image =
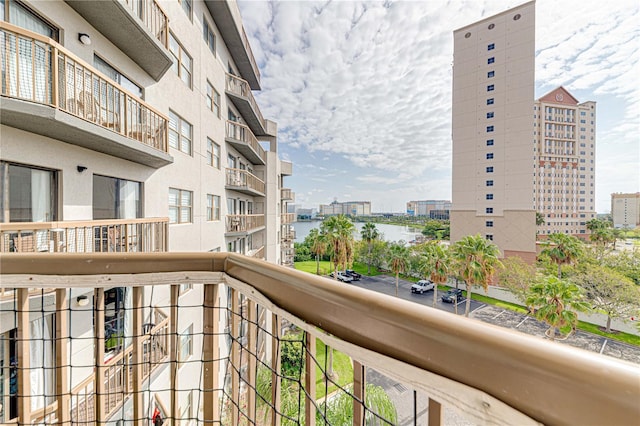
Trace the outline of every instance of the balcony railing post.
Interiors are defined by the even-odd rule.
[[[67,348],[69,336],[68,321],[68,296],[67,289],[63,288],[56,290],[56,294],[55,335],[56,339],[55,343],[56,359],[55,367],[56,379],[57,411],[57,420],[59,424],[68,424],[70,421],[70,397],[67,371],[68,353]]]
[[[240,389],[239,379],[241,367],[239,364],[240,356],[240,310],[237,290],[232,288],[230,293],[231,299],[231,358],[231,388],[232,410],[232,415],[231,424],[234,426],[238,425],[239,417]]]
[[[218,312],[216,305],[218,297],[218,284],[204,284],[203,326],[204,335],[203,340],[203,380],[204,386],[202,403],[204,411],[204,425],[209,424],[220,423],[219,407],[220,393],[218,390],[218,373],[220,368],[220,364],[218,353],[218,335],[219,331]]]
[[[365,391],[366,377],[365,367],[359,361],[353,360],[353,391],[354,395],[353,404],[353,426],[360,426],[364,424]]]
[[[248,300],[248,321],[249,319],[247,340],[248,348],[248,374],[247,378],[248,384],[248,410],[247,410],[249,422],[255,422],[256,418],[255,413],[256,415],[256,373],[257,363],[256,361],[258,356],[257,351],[257,334],[258,330],[257,323],[257,305],[253,300]]]
[[[171,413],[171,417],[174,421],[178,419],[179,408],[178,385],[178,330],[178,304],[180,285],[171,285],[170,292],[170,328],[169,333],[170,337],[169,342],[170,379],[171,399],[171,405],[170,409]]]
[[[18,424],[31,424],[31,402],[30,371],[30,336],[29,305],[28,288],[21,288],[17,290],[17,316],[18,360],[17,358],[18,366],[18,392],[17,396],[18,402]]]
[[[429,397],[428,406],[428,426],[440,426],[442,422],[441,408],[442,408],[440,403],[430,398]]]
[[[96,288],[94,291],[94,333],[95,381],[95,395],[94,399],[95,421],[98,423],[103,420],[103,413],[106,413],[106,409],[105,378],[104,351],[105,339],[104,300],[104,288]]]
[[[280,346],[281,330],[280,317],[273,313],[271,326],[272,330],[271,368],[272,370],[272,395],[271,418],[271,424],[274,426],[280,426],[281,421],[278,412],[280,408],[280,401],[281,367]]]
[[[305,378],[304,383],[306,395],[305,406],[305,426],[315,426],[316,414],[315,402],[316,400],[316,364],[315,360],[316,350],[316,338],[308,332],[305,332]]]
[[[52,72],[52,80],[51,89],[52,87],[51,96],[52,96],[51,103],[56,109],[59,105],[59,80],[58,71],[59,73],[58,66],[58,50],[54,45],[51,50]]]
[[[143,287],[134,287],[132,296],[133,312],[129,313],[133,316],[133,337],[132,341],[133,347],[132,359],[133,367],[133,402],[134,426],[142,426],[148,424],[142,420],[146,417],[145,416],[143,400],[143,371],[144,355],[142,342],[143,338],[142,334],[143,328],[143,313],[142,309],[143,303]],[[128,380],[124,387],[128,388]],[[151,351],[151,344],[147,349]],[[150,351],[149,356],[151,357]]]

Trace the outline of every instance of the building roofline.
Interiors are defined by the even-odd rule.
[[[513,12],[513,11],[521,9],[536,3],[536,0],[532,0],[499,13],[480,20],[454,30],[454,33],[464,30],[495,18],[504,14]]]

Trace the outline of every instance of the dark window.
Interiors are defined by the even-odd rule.
[[[488,206],[485,210],[486,214],[492,214],[493,212],[493,208],[489,207]]]
[[[486,145],[488,146],[492,146],[494,145],[494,141],[493,139],[489,139],[486,141]]]
[[[0,162],[0,176],[7,176],[8,191],[2,191],[0,197],[2,197],[0,205],[4,206],[5,211],[1,211],[0,223],[8,216],[9,222],[48,222],[58,220],[57,213],[57,171],[47,170]]]
[[[487,49],[490,51],[490,50],[494,50],[495,49],[495,45],[496,44],[492,43],[490,44],[489,44]]]
[[[488,166],[490,167],[486,167],[486,172],[489,173],[493,173],[494,169],[493,166]]]
[[[493,91],[494,89],[494,85],[488,85],[487,87],[487,91]]]
[[[489,59],[488,57],[487,63],[489,64],[493,64],[495,62],[495,58],[494,57],[490,57]]]
[[[493,221],[486,221],[485,225],[487,226],[485,227],[493,227]]]
[[[494,182],[493,180],[487,180],[486,182],[486,186],[493,186]]]
[[[106,219],[124,219],[141,218],[142,214],[141,183],[107,176],[93,175],[93,220]]]
[[[486,199],[489,200],[493,200],[493,194],[491,193],[487,194],[486,195]]]
[[[494,103],[494,98],[489,98],[488,100],[487,98],[486,104],[489,105],[493,105]]]
[[[493,78],[495,75],[495,71],[489,71],[487,74],[487,78]]]
[[[5,21],[20,27],[58,41],[59,35],[59,30],[36,13],[31,10],[23,3],[12,0],[0,0],[0,20]]]
[[[487,126],[486,128],[486,132],[493,132],[494,130],[494,126]]]
[[[210,51],[215,55],[216,53],[216,41],[214,33],[212,28],[207,20],[203,16],[203,37],[205,42],[208,46]]]
[[[488,112],[487,111],[486,116],[487,119],[494,118],[494,112]]]
[[[494,158],[494,154],[492,153],[487,153],[486,155],[486,159],[492,159]]]
[[[492,234],[488,234],[484,237],[488,240],[493,241],[493,236]]]

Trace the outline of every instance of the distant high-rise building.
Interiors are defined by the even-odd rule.
[[[371,203],[368,201],[356,201],[342,202],[334,201],[327,205],[319,205],[319,214],[323,216],[339,215],[360,216],[367,216],[371,215]]]
[[[535,2],[528,3],[454,31],[453,103],[452,109],[453,161],[453,178],[451,220],[451,238],[453,242],[467,235],[479,233],[497,244],[504,256],[518,255],[529,261],[535,260],[536,246],[535,185],[532,176],[535,171],[535,155],[532,128],[532,107],[534,97],[535,19]]]
[[[442,219],[447,220],[449,217],[449,212],[451,208],[451,201],[447,200],[422,200],[418,201],[413,201],[407,202],[406,213],[411,216],[425,216],[437,219]]]
[[[640,226],[640,192],[635,193],[617,193],[611,194],[611,210],[613,222],[615,228],[635,228]]]

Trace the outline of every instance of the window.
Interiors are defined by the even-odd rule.
[[[183,9],[191,21],[192,17],[192,0],[178,0],[178,1],[181,5]]]
[[[172,68],[174,71],[188,87],[192,88],[192,59],[176,39],[172,33],[170,33],[169,47],[173,58]]]
[[[97,175],[93,175],[93,220],[108,219],[129,219],[142,217],[142,200],[141,195],[142,183],[118,178]]]
[[[129,91],[140,98],[142,98],[142,91],[141,87],[129,79],[118,71],[105,61],[98,56],[94,54],[94,65],[98,70],[102,72]],[[119,106],[116,101],[115,107],[118,108]]]
[[[492,153],[487,153],[486,155],[486,159],[492,159],[494,158],[494,154]]]
[[[216,168],[220,169],[221,154],[221,150],[220,146],[209,138],[207,138],[207,164]]]
[[[216,53],[216,39],[211,26],[205,17],[203,15],[203,37],[205,42],[208,46],[211,52],[215,55]]]
[[[484,236],[486,237],[485,238],[490,241],[493,241],[493,236],[492,234],[488,234]]]
[[[493,180],[487,180],[486,182],[486,186],[493,186],[494,182]]]
[[[487,105],[493,105],[494,103],[494,98],[488,98],[486,102]]]
[[[58,220],[57,211],[57,197],[58,193],[57,172],[51,170],[39,169],[26,166],[0,162],[0,176],[8,177],[4,184],[8,186],[8,191],[3,187],[0,193],[0,206],[4,207],[4,211],[0,211],[0,222],[4,221],[7,216],[10,222],[46,222]]]
[[[192,222],[192,193],[193,192],[179,189],[169,188],[169,223],[188,223]]]
[[[493,173],[494,169],[493,166],[488,166],[490,167],[486,167],[486,172],[489,173]]]
[[[494,130],[494,126],[487,126],[486,128],[486,132],[493,132]]]
[[[193,353],[193,325],[191,325],[181,333],[179,337],[179,362],[185,362]]]
[[[169,109],[169,146],[175,149],[177,149],[187,154],[191,155],[192,145],[192,125]]]
[[[216,221],[220,220],[220,204],[221,206],[220,196],[208,194],[207,197],[207,221]]]
[[[487,74],[487,78],[493,78],[495,75],[495,71],[489,71]]]
[[[179,289],[179,295],[181,295],[193,289],[193,284],[191,283],[187,284],[180,284]]]
[[[486,195],[486,200],[493,200],[493,194],[491,193],[487,194]]]
[[[494,144],[494,140],[492,139],[488,139],[486,142],[486,146],[493,146]]]
[[[493,221],[486,221],[485,223],[486,227],[493,227]]]
[[[208,80],[207,83],[207,107],[220,119],[220,102],[221,100],[220,95],[217,91],[211,84]]]
[[[492,214],[493,212],[493,208],[489,207],[488,206],[485,210],[486,214]]]
[[[495,49],[495,45],[496,44],[492,43],[488,45],[487,49],[488,51],[493,50]]]
[[[487,87],[487,91],[494,91],[494,85],[488,85]]]
[[[58,41],[59,37],[59,30],[22,3],[14,0],[0,0],[0,20],[5,21],[20,27]]]
[[[494,112],[488,112],[487,111],[486,116],[487,119],[494,118]]]
[[[487,64],[493,64],[495,62],[495,58],[493,57],[489,57],[487,61]]]

